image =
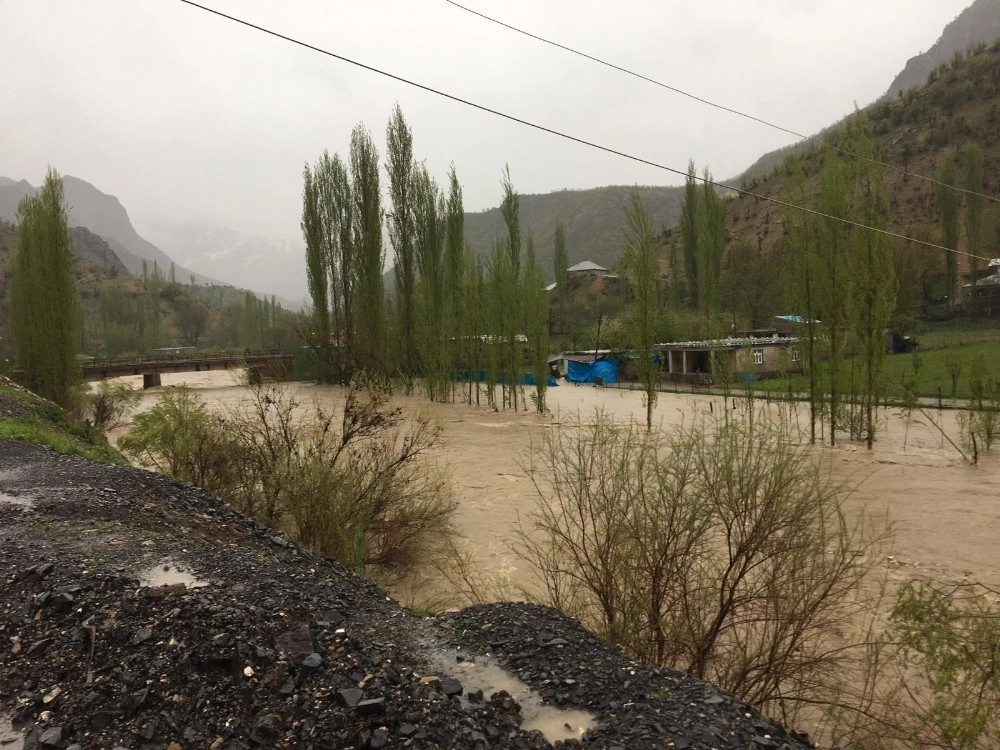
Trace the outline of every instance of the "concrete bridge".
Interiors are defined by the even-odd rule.
[[[251,351],[217,353],[188,353],[166,354],[144,357],[93,359],[81,366],[84,379],[101,379],[120,376],[143,375],[143,389],[161,385],[161,373],[194,372],[247,368],[251,382],[261,382],[265,376],[282,377],[291,371],[292,355],[274,351],[266,352]]]

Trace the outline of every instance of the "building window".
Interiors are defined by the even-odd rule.
[[[756,348],[752,350],[752,356],[754,365],[762,365],[764,362],[764,350],[761,348]]]
[[[793,348],[791,351],[791,361],[797,363],[801,361],[801,352],[797,349]]]

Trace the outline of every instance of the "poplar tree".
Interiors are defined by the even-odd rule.
[[[817,251],[816,239],[818,232],[814,215],[802,212],[798,215],[789,228],[787,243],[788,255],[792,262],[794,283],[791,288],[790,302],[805,319],[805,355],[803,363],[808,380],[808,391],[810,410],[810,444],[815,443],[822,406],[822,392],[820,386],[820,371],[821,353],[819,327],[817,323],[819,300],[819,288],[822,278],[822,270]],[[800,159],[795,155],[791,164],[792,172],[791,194],[798,205],[806,205],[805,177]]]
[[[660,311],[660,273],[657,248],[651,215],[642,202],[637,189],[633,188],[630,195],[630,205],[625,209],[626,225],[624,232],[623,265],[628,269],[634,289],[634,295],[630,311],[632,344],[638,357],[638,373],[645,392],[646,418],[647,431],[651,429],[653,412],[657,397],[660,374],[660,366],[654,354]]]
[[[38,195],[23,197],[16,210],[17,244],[10,290],[11,311],[17,361],[24,374],[25,385],[38,394],[64,406],[71,406],[73,386],[82,378],[76,356],[79,337],[79,300],[75,282],[71,239],[68,231],[67,212],[61,177],[50,167]]]
[[[560,218],[556,223],[554,233],[553,271],[556,285],[553,296],[556,317],[560,319],[565,315],[565,304],[568,297],[568,277],[569,257],[566,242],[564,222]]]
[[[688,294],[691,307],[699,310],[699,291],[698,234],[699,220],[698,216],[699,196],[695,164],[691,159],[688,166],[679,222],[683,252],[685,276],[687,280]]]
[[[509,167],[505,165],[502,180],[503,197],[500,206],[507,231],[507,236],[500,246],[507,256],[507,262],[497,268],[501,272],[497,279],[505,287],[498,290],[498,299],[503,302],[500,312],[502,335],[505,403],[510,405],[514,410],[518,409],[519,382],[523,361],[523,355],[518,324],[521,319],[519,285],[521,278],[521,239],[519,217],[519,199],[511,181]]]
[[[959,193],[953,188],[956,184],[956,172],[953,155],[946,151],[941,157],[936,174],[936,190],[941,223],[944,237],[945,255],[945,283],[949,307],[954,307],[954,297],[957,290],[957,251],[959,238]]]
[[[353,202],[353,227],[352,236],[356,265],[352,272],[354,282],[352,314],[356,322],[352,334],[351,353],[356,366],[367,371],[386,373],[386,323],[383,276],[385,256],[382,240],[382,214],[379,173],[379,154],[368,130],[360,122],[352,131],[350,144],[351,186]]]
[[[978,144],[968,143],[963,151],[963,179],[964,187],[967,191],[965,198],[965,224],[969,257],[969,272],[971,284],[971,296],[970,311],[974,317],[978,315],[977,279],[979,268],[979,255],[982,250],[983,221],[984,157],[982,148]]]
[[[395,301],[398,313],[398,344],[401,370],[405,382],[409,383],[417,365],[415,315],[416,273],[414,259],[414,164],[412,131],[407,124],[397,103],[388,124],[386,133],[387,151],[385,167],[389,181],[390,210],[387,216],[388,232],[394,253]]]
[[[445,213],[445,260],[444,289],[445,317],[444,330],[452,391],[451,397],[454,401],[454,387],[457,375],[468,363],[462,361],[462,343],[465,331],[464,321],[472,306],[465,304],[467,292],[465,282],[468,265],[464,233],[464,213],[462,189],[453,163],[449,172],[449,187]]]
[[[542,414],[545,410],[545,402],[548,383],[548,307],[544,282],[544,273],[536,258],[533,237],[529,232],[527,242],[523,289],[524,331],[527,337],[532,361],[532,371],[536,388],[534,400],[537,411]]]
[[[893,264],[893,243],[891,237],[883,233],[852,227],[850,231],[854,277],[853,286],[857,302],[854,308],[853,331],[858,343],[862,379],[860,395],[859,437],[864,437],[868,449],[872,450],[876,428],[877,383],[884,354],[884,333],[896,301],[897,281]],[[850,215],[860,217],[860,222],[874,228],[882,228],[886,225],[887,203],[879,159],[869,119],[858,113],[848,127],[850,146],[847,150],[864,158],[854,160],[853,197]]]
[[[330,308],[330,266],[329,257],[323,239],[324,231],[322,217],[323,209],[320,192],[319,182],[322,178],[319,164],[315,173],[307,164],[303,172],[303,204],[301,226],[305,243],[307,279],[308,288],[312,303],[312,323],[311,340],[318,362],[318,374],[320,382],[329,382],[332,378]]]
[[[447,377],[442,325],[444,315],[442,258],[444,239],[443,213],[444,208],[437,185],[422,164],[416,169],[414,178],[415,234],[415,255],[419,272],[418,316],[416,326],[420,348],[420,359],[426,392],[431,400],[444,399],[447,390],[445,382]]]

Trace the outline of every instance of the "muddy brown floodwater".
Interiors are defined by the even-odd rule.
[[[979,465],[970,465],[937,429],[956,439],[958,432],[957,413],[946,409],[913,414],[909,422],[899,409],[883,413],[884,425],[871,452],[854,443],[813,449],[829,463],[833,475],[853,487],[845,510],[856,519],[866,513],[889,520],[893,527],[891,567],[894,579],[924,577],[941,581],[959,580],[966,574],[990,586],[1000,586],[1000,450],[980,456]],[[521,464],[529,445],[549,430],[576,417],[590,418],[599,408],[618,419],[646,419],[641,391],[562,384],[548,390],[547,401],[552,414],[500,411],[459,404],[432,404],[418,396],[394,397],[406,411],[424,413],[443,430],[434,457],[450,475],[460,505],[457,524],[477,570],[507,583],[511,595],[521,586],[532,587],[532,576],[512,549],[515,525],[532,511],[536,501],[534,489]],[[229,409],[244,396],[230,372],[163,374],[163,387],[187,382],[212,408]],[[653,417],[667,431],[700,412],[725,408],[723,396],[661,393]],[[328,410],[342,406],[344,388],[294,383],[285,385],[304,406],[317,402]],[[790,407],[798,424],[799,437],[805,442],[808,434],[807,405]],[[145,391],[139,409],[152,407],[161,388]],[[125,378],[141,389],[140,378]]]

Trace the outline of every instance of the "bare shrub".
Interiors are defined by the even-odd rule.
[[[342,416],[306,410],[280,386],[270,383],[247,385],[247,396],[230,416],[211,414],[195,396],[184,389],[164,396],[154,409],[136,418],[134,427],[118,444],[136,460],[214,492],[240,510],[287,532],[300,543],[354,568],[357,572],[387,580],[432,560],[450,533],[455,505],[443,476],[424,459],[439,434],[425,418],[406,420],[399,409],[388,408],[389,389],[382,382],[359,378],[350,385]]]
[[[879,561],[875,547],[885,536],[868,524],[849,525],[841,509],[847,488],[833,480],[805,449],[792,444],[788,432],[748,406],[730,417],[699,419],[669,435],[615,422],[599,412],[593,421],[551,431],[532,451],[526,465],[539,496],[538,508],[520,528],[521,554],[540,575],[548,602],[577,616],[597,632],[642,661],[682,668],[788,720],[800,706],[835,699],[846,661],[859,656],[844,646],[868,608],[862,583]]]

